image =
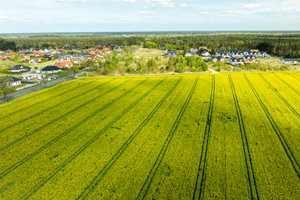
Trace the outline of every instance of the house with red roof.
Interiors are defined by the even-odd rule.
[[[60,68],[68,68],[72,66],[73,66],[73,62],[71,61],[66,61],[62,62],[57,62],[53,65]]]

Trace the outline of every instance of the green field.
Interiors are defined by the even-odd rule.
[[[245,73],[155,76],[84,78],[70,81],[23,97],[0,106],[0,199],[128,199],[286,199],[300,199],[300,72],[267,72],[265,73]]]

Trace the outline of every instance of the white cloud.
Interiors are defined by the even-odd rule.
[[[181,2],[180,7],[188,7],[188,4],[182,3]]]
[[[135,0],[123,0],[123,2],[128,3],[135,3],[137,1]]]
[[[57,0],[60,2],[87,2],[90,0]]]
[[[143,15],[155,15],[155,12],[145,11],[139,11],[138,14]]]
[[[258,4],[250,3],[245,5],[244,4],[243,8],[250,8],[251,9],[260,7]]]
[[[146,0],[146,3],[151,6],[156,6],[169,8],[174,7],[174,4],[172,0]]]

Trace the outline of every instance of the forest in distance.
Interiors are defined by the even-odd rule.
[[[91,47],[97,45],[120,45],[124,44],[129,45],[143,45],[144,47],[159,48],[162,46],[169,50],[186,50],[192,47],[206,46],[213,53],[220,50],[233,50],[258,49],[261,51],[265,51],[272,55],[289,58],[300,58],[300,32],[244,32],[223,32],[217,33],[213,32],[209,33],[180,33],[182,32],[174,33],[166,33],[154,32],[149,34],[143,33],[118,33],[105,34],[95,33],[72,33],[30,34],[3,35],[7,37],[1,38],[0,36],[0,50],[15,49],[27,49],[31,47],[46,48],[53,46],[76,46]]]

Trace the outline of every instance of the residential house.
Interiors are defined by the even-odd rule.
[[[43,74],[23,74],[22,77],[22,79],[26,80],[39,79],[40,80],[44,78],[45,77],[47,76]]]
[[[54,57],[58,57],[59,58],[66,55],[58,53],[56,53],[52,56]]]
[[[192,49],[191,47],[191,52],[197,52],[199,50],[197,48],[193,47]]]
[[[86,58],[94,60],[95,59],[97,58],[97,55],[90,55]]]
[[[32,69],[30,67],[21,65],[17,65],[12,67],[9,69],[9,72],[18,72],[25,71],[29,71]]]
[[[64,55],[59,57],[59,61],[63,61],[61,62],[66,61],[67,61],[71,60],[72,56],[70,55]]]
[[[41,59],[39,58],[30,58],[29,61],[29,63],[34,64],[40,63],[41,61]]]
[[[73,66],[73,65],[72,61],[66,61],[62,62],[58,62],[54,63],[54,66],[61,68],[68,68],[72,66]]]
[[[81,54],[76,54],[76,55],[72,57],[75,59],[80,59],[80,60],[84,59],[84,56]]]
[[[257,56],[260,57],[265,57],[270,58],[270,55],[265,52],[258,52]]]
[[[220,56],[215,56],[211,57],[208,61],[216,62],[219,61],[224,62],[224,57]]]
[[[11,79],[13,81],[11,83],[7,83],[8,86],[16,86],[21,84],[21,80],[17,78],[10,76],[6,76],[6,77]]]
[[[61,69],[59,67],[55,66],[47,66],[40,71],[43,73],[56,73],[61,71]]]
[[[51,54],[45,54],[43,58],[46,59],[50,60],[54,58],[53,57]]]
[[[207,51],[202,51],[201,54],[201,56],[206,57],[210,56],[210,53]]]
[[[281,62],[281,63],[286,64],[297,64],[297,59],[293,58],[284,58],[286,59],[282,59]]]
[[[185,57],[189,57],[193,55],[192,54],[191,51],[184,51],[184,55]]]
[[[241,58],[231,58],[230,61],[230,65],[236,66],[241,65],[245,64],[244,63],[244,60]]]
[[[51,76],[47,77],[47,80],[50,81],[58,78],[58,76],[56,75]]]
[[[244,56],[242,59],[245,61],[243,62],[248,61],[255,62],[256,57],[253,55],[247,55],[249,56]]]
[[[175,57],[177,55],[177,51],[175,50],[168,50],[167,53],[166,57]]]
[[[78,59],[72,59],[71,62],[75,64],[79,64],[80,62],[80,60]]]
[[[218,56],[220,56],[224,58],[230,58],[230,56],[228,52],[222,51],[217,51],[215,55]]]

